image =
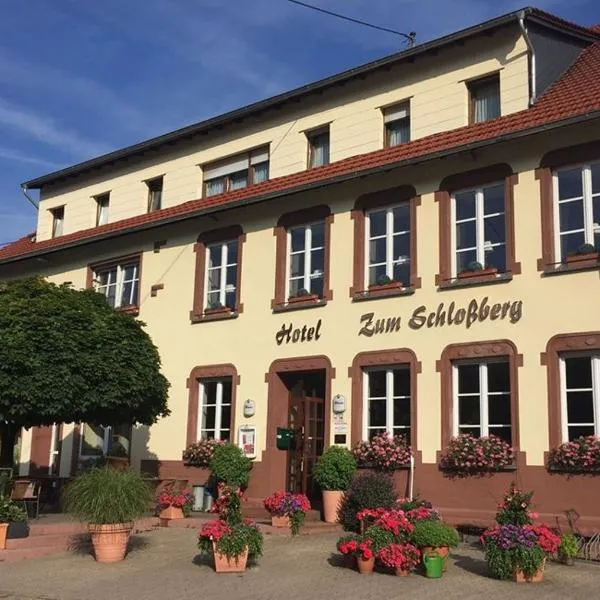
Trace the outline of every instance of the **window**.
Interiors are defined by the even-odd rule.
[[[104,225],[108,223],[109,211],[109,200],[110,196],[109,193],[106,193],[95,197],[97,207],[96,216],[96,226]]]
[[[230,377],[220,379],[208,379],[200,381],[199,405],[197,431],[198,439],[230,440],[231,436],[232,401],[232,381]]]
[[[296,297],[304,290],[321,298],[324,294],[324,268],[325,246],[325,222],[320,222],[291,228],[287,231],[287,246],[289,251],[287,287],[286,297]]]
[[[128,457],[130,453],[131,425],[125,425],[107,426],[88,424],[86,423],[81,425],[81,436],[80,455],[81,459],[97,458],[109,455],[124,457]]]
[[[110,306],[117,308],[133,307],[138,306],[139,300],[139,274],[140,266],[139,257],[137,257],[122,263],[105,266],[98,266],[93,269],[93,282],[95,290],[100,293],[105,295]]]
[[[64,206],[63,206],[52,209],[50,211],[52,215],[52,238],[54,238],[63,235],[64,215]]]
[[[509,362],[505,360],[491,360],[466,363],[454,363],[452,368],[453,400],[453,435],[470,434],[476,437],[495,435],[502,438],[512,444],[511,407],[511,391]]]
[[[554,175],[555,221],[559,225],[556,229],[555,250],[555,255],[563,261],[569,256],[576,253],[582,245],[589,244],[600,249],[600,163],[596,163],[556,170]]]
[[[159,211],[162,207],[163,181],[162,176],[147,181],[146,183],[148,190],[148,212]]]
[[[330,139],[329,126],[311,131],[306,133],[308,142],[308,167],[311,168],[329,164],[330,160]]]
[[[235,311],[238,262],[238,240],[232,240],[208,245],[207,250],[206,299],[205,306],[209,309],[214,309],[225,307]]]
[[[367,255],[366,286],[382,284],[384,277],[400,282],[405,286],[410,285],[411,278],[410,265],[411,234],[410,227],[410,205],[408,201],[396,206],[368,211],[366,217],[368,235],[366,257]]]
[[[410,370],[409,365],[405,367],[395,367],[371,369],[366,369],[363,378],[365,407],[363,411],[363,439],[371,439],[375,436],[386,432],[392,435],[405,435],[410,444],[411,408],[411,393]]]
[[[568,354],[560,356],[561,410],[562,436],[562,442],[571,441],[581,436],[600,435],[600,353],[593,354]]]
[[[269,179],[269,150],[267,146],[250,152],[246,152],[218,162],[207,165],[203,168],[204,176],[204,196],[210,196],[247,187],[248,185],[260,183]]]
[[[385,134],[385,139],[384,143],[385,147],[390,147],[411,141],[410,140],[410,102],[406,102],[387,108],[383,110]]]
[[[486,121],[497,118],[501,115],[500,102],[500,78],[498,73],[469,83],[468,87],[470,95],[470,123],[477,123]]]
[[[501,273],[507,271],[506,244],[505,192],[504,183],[454,193],[452,199],[453,243],[453,276],[467,270],[469,265],[474,262],[481,264],[483,268],[494,267]]]

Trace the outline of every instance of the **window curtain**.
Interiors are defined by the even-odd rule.
[[[481,122],[496,118],[500,116],[500,97],[498,85],[494,83],[481,87],[477,92],[474,99],[474,118],[475,122]]]
[[[327,135],[315,136],[312,146],[312,166],[314,167],[327,164],[329,163],[329,136]]]
[[[389,132],[389,145],[393,146],[408,142],[410,141],[410,118],[405,118],[388,124]]]
[[[269,162],[254,165],[253,182],[256,184],[268,180],[269,176]]]
[[[219,194],[225,192],[224,178],[217,178],[217,179],[206,181],[206,196],[210,196]]]

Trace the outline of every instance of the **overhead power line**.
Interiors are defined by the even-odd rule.
[[[414,45],[416,38],[416,32],[411,32],[408,34],[388,28],[376,25],[357,19],[343,15],[297,0],[286,0],[289,2],[325,14],[357,24],[374,29],[400,36],[406,39],[408,47],[412,47]]]

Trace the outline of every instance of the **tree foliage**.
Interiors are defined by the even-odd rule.
[[[160,372],[160,356],[140,321],[109,306],[103,296],[91,290],[75,290],[69,284],[55,285],[38,277],[0,284],[0,421],[26,427],[46,425],[61,422],[87,422],[106,425],[118,423],[137,423],[150,425],[170,412],[167,406],[168,381]]]

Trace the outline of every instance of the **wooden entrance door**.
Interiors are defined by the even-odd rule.
[[[317,497],[317,491],[312,475],[313,469],[317,459],[323,452],[324,444],[324,399],[292,391],[290,400],[289,421],[289,427],[294,430],[294,449],[290,451],[288,466],[288,490],[294,493],[305,493],[311,500]]]

